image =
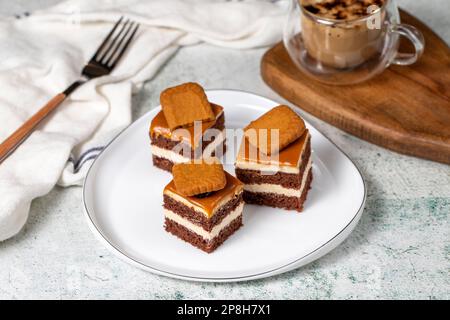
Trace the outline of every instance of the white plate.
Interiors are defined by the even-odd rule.
[[[151,272],[175,278],[197,281],[211,281],[220,282],[249,280],[271,276],[297,268],[318,258],[332,250],[348,236],[358,222],[364,206],[366,192],[363,177],[349,158],[310,124],[306,124],[312,136],[313,181],[302,213],[252,205],[244,206],[244,226],[226,241],[212,254],[205,253],[166,232],[163,227],[162,194],[163,187],[171,180],[171,175],[152,166],[148,129],[151,120],[160,109],[156,108],[144,115],[116,137],[98,157],[90,169],[84,184],[83,199],[88,221],[94,233],[98,235],[105,245],[125,261]],[[225,90],[212,90],[207,92],[209,100],[224,106],[226,128],[241,128],[279,103],[256,95],[239,91]],[[225,166],[227,171],[234,174],[233,166]],[[227,153],[235,151],[228,147]]]

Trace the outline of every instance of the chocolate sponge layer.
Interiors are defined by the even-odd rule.
[[[169,219],[165,218],[165,230],[170,233],[185,241],[198,248],[208,253],[212,252],[219,246],[237,230],[242,226],[242,215],[235,219],[214,238],[210,241],[205,240],[204,238],[175,222]]]
[[[172,171],[172,168],[174,164],[173,162],[167,159],[153,155],[152,157],[153,165],[163,170],[170,172]]]
[[[236,176],[239,180],[245,184],[275,184],[280,185],[287,188],[296,189],[300,188],[303,175],[310,157],[311,156],[310,139],[309,139],[305,147],[305,151],[302,156],[299,171],[297,174],[281,172],[277,172],[273,174],[263,174],[258,170],[252,170],[236,168],[235,170]]]
[[[300,197],[296,197],[286,196],[278,194],[272,193],[255,192],[251,192],[244,190],[243,198],[245,202],[251,204],[263,205],[280,208],[291,210],[295,210],[300,212],[303,210],[303,206],[307,196],[308,190],[310,189],[312,178],[312,170],[310,170],[308,174],[306,183],[303,191]]]

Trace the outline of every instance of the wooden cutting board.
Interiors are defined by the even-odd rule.
[[[264,54],[261,64],[261,71],[264,81],[280,95],[309,113],[347,132],[380,146],[405,154],[450,164],[450,49],[434,32],[417,19],[401,10],[401,22],[413,25],[423,32],[426,42],[424,54],[417,63],[409,67],[391,66],[380,75],[362,84],[347,86],[333,86],[322,84],[301,73],[292,62],[281,42]],[[410,46],[406,41],[401,43],[400,51],[410,50]]]

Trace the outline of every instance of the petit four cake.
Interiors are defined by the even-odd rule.
[[[151,122],[150,131],[150,138],[151,142],[153,163],[155,166],[170,172],[174,163],[180,163],[204,157],[208,157],[216,155],[221,157],[225,152],[225,121],[223,107],[208,101],[205,93],[202,87],[195,83],[187,83],[167,89],[161,93],[160,98],[162,110],[158,112]]]
[[[250,123],[244,130],[244,135],[235,164],[235,170],[237,178],[244,183],[244,199],[247,203],[271,206],[292,210],[302,211],[312,179],[311,158],[311,137],[302,119],[291,109],[287,106],[277,106],[256,120]],[[272,131],[277,134],[272,136]]]
[[[207,159],[175,164],[172,171],[173,179],[163,190],[165,222],[165,230],[181,239],[210,254],[238,229],[242,226],[242,215],[244,203],[243,198],[243,186],[241,182],[223,170],[222,164],[216,159]]]

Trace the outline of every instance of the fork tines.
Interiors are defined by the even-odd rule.
[[[136,33],[140,24],[128,19],[124,22],[122,16],[116,23],[113,28],[104,40],[90,61],[90,63],[96,63],[107,69],[112,70],[120,59]]]

